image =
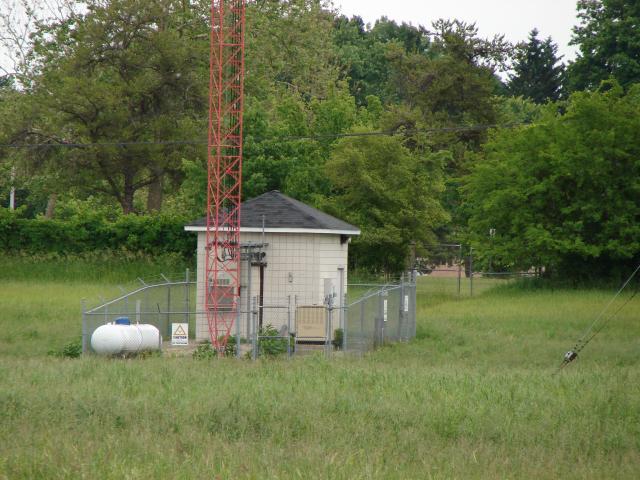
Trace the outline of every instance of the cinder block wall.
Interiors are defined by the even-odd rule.
[[[332,279],[337,294],[339,287],[339,267],[345,267],[344,279],[346,292],[347,274],[348,243],[341,244],[340,235],[312,233],[266,233],[264,239],[269,245],[265,248],[267,265],[265,269],[264,292],[264,312],[263,325],[270,324],[277,328],[287,324],[287,309],[274,307],[286,307],[291,301],[292,309],[292,329],[295,329],[295,302],[299,305],[322,305],[325,294],[325,279]],[[198,232],[197,269],[197,312],[204,312],[204,304],[205,232]],[[241,268],[241,307],[242,311],[240,323],[241,336],[247,336],[247,316],[245,312],[247,303],[247,263],[243,262]],[[198,314],[196,325],[196,340],[201,341],[209,338],[208,325],[206,315]],[[259,267],[253,265],[251,275],[251,297],[257,297],[259,293]],[[262,233],[241,233],[241,242],[262,242]]]

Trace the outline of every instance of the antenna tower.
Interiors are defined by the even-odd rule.
[[[212,0],[211,10],[210,64],[208,145],[208,172],[205,257],[205,306],[211,343],[219,354],[223,354],[240,306],[240,217],[242,160],[244,60],[245,0]]]

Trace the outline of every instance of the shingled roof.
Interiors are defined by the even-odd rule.
[[[356,227],[274,190],[266,193],[242,203],[241,208],[241,231],[262,231],[263,215],[265,220],[265,232],[287,232],[330,233],[349,235],[360,235],[360,230]],[[206,227],[206,217],[185,225],[185,231],[204,231]]]

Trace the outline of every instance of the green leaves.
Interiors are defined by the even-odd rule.
[[[40,253],[53,253],[61,255],[76,254],[97,251],[117,251],[142,252],[154,255],[160,255],[166,253],[176,253],[185,258],[191,258],[195,251],[196,236],[184,231],[184,219],[165,215],[148,216],[118,215],[114,218],[108,218],[109,212],[104,211],[93,214],[87,212],[71,215],[66,219],[47,220],[42,218],[32,219],[21,218],[19,212],[12,213],[0,208],[0,251],[6,252],[35,254]]]
[[[615,85],[606,92],[575,93],[565,105],[566,113],[558,114],[553,106],[547,107],[538,123],[531,126],[496,132],[484,148],[484,157],[466,179],[464,189],[465,208],[469,209],[472,238],[481,256],[489,254],[489,247],[502,264],[524,269],[540,267],[567,275],[606,275],[640,254],[640,183],[638,179],[640,172],[640,109],[635,101],[635,90],[626,96]],[[487,238],[489,228],[495,228],[497,233],[490,248]]]
[[[533,29],[530,34],[528,42],[517,47],[515,54],[515,63],[513,67],[514,72],[509,78],[508,89],[511,94],[529,99],[540,105],[550,100],[555,101],[559,99],[562,92],[562,87],[564,68],[563,64],[557,65],[560,60],[557,55],[558,47],[549,36],[545,41],[538,38],[538,29]]]
[[[579,46],[580,52],[576,60],[569,67],[569,81],[571,90],[596,89],[604,79],[614,78],[625,88],[640,81],[640,44],[638,30],[640,19],[640,4],[635,0],[578,0],[578,9],[579,25],[573,29],[574,35],[571,44]]]
[[[37,108],[25,132],[26,137],[63,143],[107,143],[181,140],[188,139],[204,129],[207,61],[207,42],[191,39],[200,28],[196,9],[173,0],[113,0],[108,2],[91,2],[86,14],[73,16],[66,20],[40,26],[34,37],[33,54],[40,67],[32,69],[30,94]],[[125,147],[78,149],[51,156],[51,160],[58,170],[67,170],[66,183],[57,185],[59,190],[70,186],[78,188],[81,194],[101,194],[116,199],[127,214],[134,210],[133,199],[136,192],[154,183],[161,183],[164,176],[174,176],[179,170],[183,154],[199,155],[185,146],[139,146]],[[189,24],[189,36],[183,28]]]
[[[433,238],[433,229],[443,224],[448,218],[438,201],[443,188],[442,172],[444,161],[443,155],[426,153],[416,154],[405,147],[400,136],[364,137],[343,138],[336,143],[326,167],[326,172],[333,186],[332,194],[322,201],[322,207],[362,229],[362,235],[354,241],[351,254],[360,265],[388,272],[401,270],[405,265],[408,247],[411,241],[426,242]],[[362,127],[355,132],[367,132]]]

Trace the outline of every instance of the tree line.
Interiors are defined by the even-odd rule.
[[[372,24],[339,15],[328,2],[317,0],[253,1],[247,3],[243,197],[250,198],[275,188],[361,227],[363,235],[353,242],[352,259],[361,267],[388,272],[404,268],[411,244],[419,256],[437,242],[473,243],[481,268],[489,262],[504,269],[535,269],[572,275],[604,274],[638,260],[638,136],[640,64],[640,5],[630,0],[577,1],[578,23],[573,29],[573,43],[579,50],[576,60],[563,64],[556,43],[533,29],[527,39],[513,46],[500,35],[483,39],[474,24],[440,18],[427,26],[398,23],[383,17]],[[124,215],[159,215],[189,221],[203,214],[206,188],[206,148],[209,29],[209,0],[88,0],[71,4],[59,0],[56,14],[45,18],[30,10],[29,36],[19,35],[12,10],[0,14],[1,42],[16,53],[14,68],[0,79],[0,205],[7,206],[10,187],[17,187],[19,214],[25,218],[41,216],[62,219],[98,203],[110,212],[105,221]]]

